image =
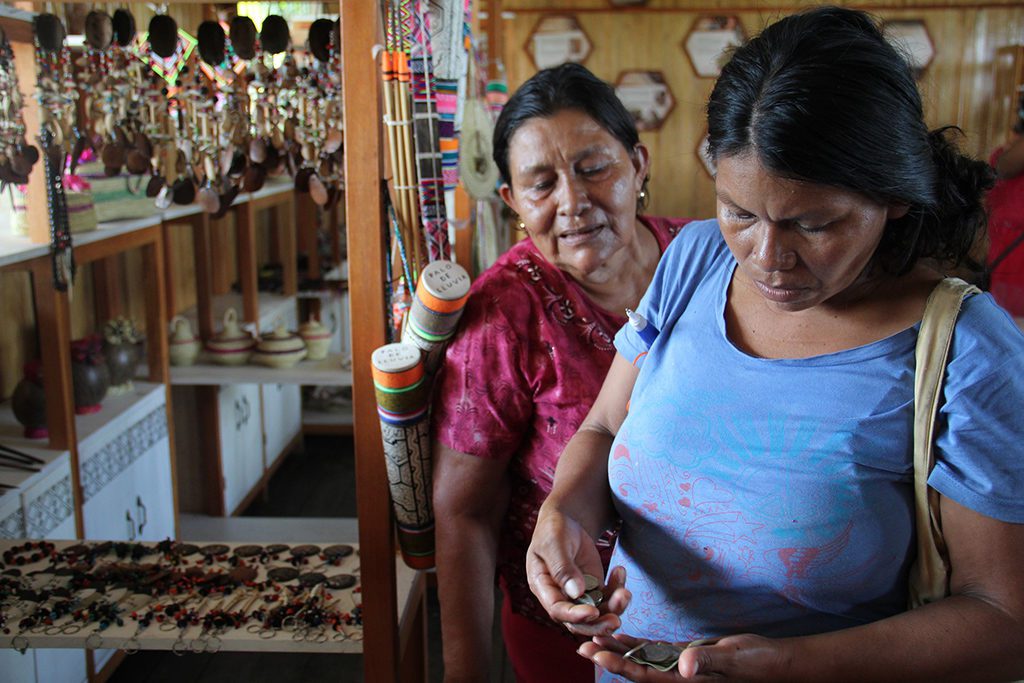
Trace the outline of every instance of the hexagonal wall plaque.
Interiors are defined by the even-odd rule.
[[[621,72],[615,84],[616,93],[634,119],[637,129],[641,131],[651,131],[659,129],[667,118],[675,105],[675,100],[661,71],[634,70]]]
[[[683,46],[692,67],[698,77],[713,78],[718,76],[726,58],[725,52],[728,48],[740,45],[744,42],[746,35],[738,17],[726,15],[705,15],[697,18],[683,42]]]
[[[574,16],[567,15],[551,15],[540,18],[527,40],[525,48],[537,69],[544,69],[560,65],[567,62],[583,63],[591,52],[592,43]]]
[[[883,22],[882,29],[887,39],[907,57],[916,79],[920,77],[933,60],[936,54],[935,47],[924,21],[919,19],[893,20]]]

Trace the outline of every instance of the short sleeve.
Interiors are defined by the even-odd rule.
[[[482,458],[505,459],[515,452],[528,428],[532,412],[531,390],[522,371],[525,355],[524,344],[503,312],[498,300],[483,290],[471,296],[463,315],[458,333],[448,347],[443,367],[436,381],[433,397],[432,429],[435,440],[454,450]]]
[[[1024,421],[1020,414],[1024,401],[1024,336],[1005,312],[996,305],[989,294],[973,296],[966,301],[956,328],[944,392],[945,404],[941,409],[935,468],[929,478],[929,485],[947,497],[983,515],[1006,522],[1024,523]]]
[[[659,331],[659,337],[670,328],[686,308],[693,293],[717,259],[728,257],[728,251],[721,237],[717,222],[713,219],[689,223],[669,245],[659,263],[652,280],[637,308],[637,312]],[[618,352],[629,361],[635,363],[643,354],[652,350],[628,322],[616,334],[614,343]]]

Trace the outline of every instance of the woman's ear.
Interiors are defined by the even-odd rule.
[[[905,204],[891,204],[887,211],[887,221],[896,220],[904,217],[909,211],[909,205]]]
[[[633,147],[633,154],[631,155],[633,160],[633,167],[636,171],[637,179],[637,193],[643,187],[644,181],[650,173],[651,169],[651,154],[644,143],[638,142]]]
[[[505,204],[514,212],[518,214],[517,206],[510,186],[506,183],[502,183],[498,189],[498,194]]]

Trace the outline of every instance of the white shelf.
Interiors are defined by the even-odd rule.
[[[155,209],[153,214],[145,217],[100,223],[95,230],[72,234],[73,245],[80,246],[96,242],[157,225],[164,221],[171,221],[198,214],[202,211],[197,204],[183,206],[175,205],[162,212]],[[0,235],[0,268],[49,254],[49,243],[33,243],[25,236],[7,233]],[[294,191],[293,183],[285,181],[275,181],[268,183],[257,192],[240,194],[233,202],[234,206],[253,200]]]
[[[318,361],[302,361],[290,368],[282,369],[250,364],[238,366],[227,366],[208,363],[209,356],[203,351],[195,365],[187,366],[172,366],[170,374],[172,385],[270,384],[284,384],[350,386],[352,382],[351,370],[342,369],[343,356],[339,354],[329,355],[326,359]]]
[[[16,494],[27,489],[43,479],[52,471],[62,466],[69,457],[69,451],[49,449],[47,439],[28,439],[23,436],[23,428],[13,415],[10,401],[0,404],[0,443],[43,460],[45,464],[38,465],[40,472],[28,472],[0,467],[0,483],[19,488],[15,489],[0,489],[0,496],[7,494]]]
[[[166,388],[164,384],[135,380],[131,392],[117,396],[109,396],[103,400],[101,410],[87,415],[76,415],[76,432],[80,452],[94,450],[93,443],[102,445],[134,423],[139,416],[166,402]]]

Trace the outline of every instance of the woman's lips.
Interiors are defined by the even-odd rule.
[[[598,225],[590,227],[575,229],[565,232],[559,235],[558,240],[566,244],[573,245],[587,241],[601,230],[603,226]]]
[[[755,285],[764,297],[769,300],[780,303],[788,303],[800,299],[804,293],[804,288],[798,288],[772,286],[763,282],[755,280]]]

